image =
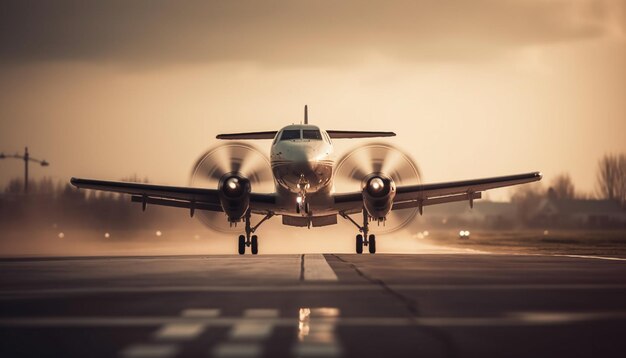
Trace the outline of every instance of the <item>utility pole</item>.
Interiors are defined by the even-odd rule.
[[[29,158],[28,147],[25,147],[25,150],[23,158],[24,160],[25,165],[24,168],[25,177],[24,182],[24,193],[27,194],[28,192],[28,164]]]
[[[29,162],[32,161],[38,163],[42,166],[49,166],[49,163],[45,160],[39,160],[31,157],[28,151],[28,147],[26,147],[23,155],[16,154],[10,155],[5,155],[4,153],[0,153],[0,159],[10,158],[14,158],[23,160],[25,165],[24,170],[24,193],[27,194],[28,192],[28,174],[29,176],[28,168]]]

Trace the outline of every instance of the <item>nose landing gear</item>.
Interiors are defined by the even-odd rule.
[[[249,209],[244,216],[245,226],[245,235],[239,235],[238,240],[238,255],[244,255],[247,247],[251,247],[251,252],[254,256],[258,254],[258,235],[252,235],[262,223],[269,219],[274,215],[272,212],[268,212],[262,220],[253,227],[252,227],[250,223],[251,213]]]
[[[299,193],[297,198],[296,211],[297,214],[301,214],[303,211],[306,215],[310,214],[310,209],[309,204],[306,198],[306,190],[310,188],[310,184],[309,183],[303,174],[301,174],[297,186],[299,190]]]
[[[369,253],[374,254],[376,253],[376,239],[375,235],[369,233],[369,224],[368,215],[364,207],[363,212],[363,225],[361,226],[350,217],[346,214],[342,212],[339,213],[343,218],[348,220],[354,224],[359,230],[362,234],[356,235],[356,254],[363,254],[363,246],[367,246]]]
[[[298,196],[299,201],[296,205],[296,213],[299,214],[303,212],[306,214],[308,214],[310,213],[310,209],[308,201],[306,201],[306,198],[302,196],[300,196],[299,198]]]

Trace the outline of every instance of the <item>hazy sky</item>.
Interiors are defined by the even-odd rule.
[[[393,130],[399,135],[389,140],[414,156],[427,182],[472,178],[542,170],[548,183],[558,173],[569,172],[580,190],[593,191],[597,159],[606,152],[626,152],[626,1],[479,0],[475,1],[214,1],[2,1],[0,20],[0,151],[12,153],[28,145],[33,156],[51,161],[50,168],[32,168],[33,177],[47,175],[63,181],[74,175],[115,180],[135,174],[161,184],[186,185],[192,164],[205,149],[216,144],[216,133],[274,129],[301,120],[303,104],[309,104],[311,122],[330,129]],[[23,164],[16,160],[0,161],[0,185],[21,174]],[[340,152],[359,145],[359,140],[336,141]],[[508,191],[492,192],[491,198],[504,198]],[[269,141],[261,141],[259,147],[269,151]]]

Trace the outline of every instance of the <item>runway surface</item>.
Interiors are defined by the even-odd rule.
[[[75,357],[370,357],[415,356],[440,357],[506,356],[511,357],[623,357],[626,351],[626,261],[600,258],[477,254],[384,255],[305,255],[133,257],[0,259],[0,357],[52,356]]]

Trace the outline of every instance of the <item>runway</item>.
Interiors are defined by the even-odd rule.
[[[432,254],[390,255],[306,254],[302,255],[114,257],[80,258],[21,258],[0,260],[0,356],[5,357],[283,357],[382,357],[407,356],[452,357],[501,356],[514,357],[623,357],[626,346],[626,261],[613,258],[479,254]]]

